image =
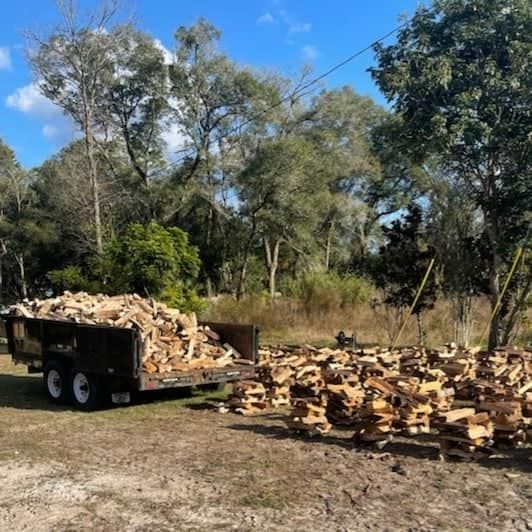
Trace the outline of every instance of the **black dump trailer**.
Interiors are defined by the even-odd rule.
[[[51,400],[58,402],[70,402],[81,410],[92,410],[100,406],[105,398],[110,396],[115,403],[129,403],[131,392],[197,386],[221,384],[237,380],[253,378],[255,374],[255,362],[258,346],[258,329],[253,325],[203,322],[221,336],[222,342],[230,344],[249,364],[241,363],[223,367],[148,374],[142,370],[143,344],[138,330],[96,325],[89,325],[72,322],[10,316],[5,321],[8,350],[14,362],[25,364],[30,373],[42,373],[46,391]]]

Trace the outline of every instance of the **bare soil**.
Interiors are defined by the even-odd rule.
[[[25,368],[15,368],[6,356],[0,356],[0,530],[261,530],[276,531],[299,530],[532,530],[532,448],[500,452],[480,463],[439,462],[435,438],[398,439],[381,451],[353,446],[350,430],[336,431],[324,438],[308,439],[296,437],[285,428],[280,412],[252,418],[218,413],[213,405],[220,397],[205,395],[179,399],[176,394],[139,399],[133,405],[86,414],[48,404],[39,377],[24,375]]]

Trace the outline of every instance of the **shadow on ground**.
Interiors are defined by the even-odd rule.
[[[64,410],[65,408],[59,405],[55,405],[48,401],[43,387],[42,378],[35,376],[28,376],[8,374],[0,374],[0,408],[5,407],[23,409],[50,410]]]
[[[12,408],[28,410],[74,411],[74,408],[67,404],[63,405],[54,404],[47,398],[41,375],[26,375],[0,374],[0,408]],[[110,399],[103,405],[101,409],[125,408],[132,406],[184,399],[184,400],[200,401],[195,404],[185,404],[188,408],[197,409],[213,409],[216,401],[220,402],[220,396],[215,395],[211,392],[200,391],[189,388],[176,388],[174,389],[160,390],[145,392],[132,392],[131,397],[131,403],[124,405],[115,405],[111,403]]]
[[[350,436],[353,430],[344,429],[340,431],[334,430],[335,433],[341,432],[345,433],[346,437],[341,437],[335,434],[311,437],[296,433],[281,425],[274,425],[266,424],[233,424],[228,426],[229,429],[237,431],[250,431],[268,438],[279,440],[296,440],[309,445],[331,445],[338,446],[350,451],[365,453],[378,456],[379,453],[388,453],[392,456],[399,456],[434,461],[439,461],[438,443],[436,435],[421,435],[411,439],[401,437],[390,442],[381,451],[372,446],[366,446],[356,443]],[[532,473],[532,449],[529,445],[522,448],[513,448],[501,450],[495,449],[491,457],[476,462],[486,468],[518,470],[527,473]],[[282,420],[281,414],[276,417]]]

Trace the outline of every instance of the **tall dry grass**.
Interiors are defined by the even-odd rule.
[[[340,329],[351,335],[352,330],[356,332],[358,342],[365,344],[389,345],[401,322],[393,312],[387,312],[381,307],[374,310],[369,302],[360,303],[342,307],[329,307],[309,306],[299,299],[286,297],[279,297],[272,301],[266,295],[251,295],[238,302],[230,296],[220,296],[210,301],[204,316],[208,320],[254,323],[261,329],[261,343],[309,343],[317,345],[327,345],[335,342],[334,338]],[[426,345],[437,346],[454,340],[454,327],[450,303],[441,299],[432,310],[426,311],[423,315],[423,322],[426,333]],[[489,302],[483,298],[477,298],[473,304],[473,325],[472,344],[477,343],[489,317]],[[417,343],[417,326],[415,317],[411,317],[399,342],[404,345]],[[532,343],[532,331],[528,328],[521,331],[516,343],[525,345]]]

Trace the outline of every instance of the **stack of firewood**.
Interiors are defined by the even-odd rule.
[[[400,351],[399,356],[399,365],[398,372],[402,375],[410,375],[420,377],[425,373],[428,363],[428,358],[426,350],[423,348],[411,347]]]
[[[253,415],[259,413],[267,408],[268,404],[266,396],[266,390],[262,383],[255,381],[241,381],[234,384],[233,387],[232,392],[226,404],[226,406],[230,408],[235,412],[244,415]]]
[[[362,388],[359,377],[356,373],[336,372],[329,372],[326,376],[328,397],[327,406],[327,416],[335,425],[352,426],[359,422],[359,412],[364,402],[365,392]]]
[[[387,382],[395,387],[392,397],[392,403],[396,409],[394,428],[403,434],[411,436],[413,435],[430,432],[430,416],[433,411],[431,404],[431,399],[429,395],[420,393],[419,381],[416,377],[402,376],[398,376],[387,379]]]
[[[364,398],[359,413],[359,422],[355,427],[354,440],[358,442],[373,443],[382,448],[386,443],[392,439],[393,427],[396,417],[396,412],[392,402],[392,397],[395,390],[394,387],[383,379],[378,377],[370,377],[365,381],[363,385],[365,392]]]
[[[198,325],[195,314],[186,314],[151,299],[143,299],[138,294],[117,296],[91,295],[84,292],[74,293],[66,292],[61,296],[50,299],[36,300],[13,306],[11,310],[17,315],[33,318],[74,321],[78,323],[135,329],[139,331],[143,344],[143,355],[142,360],[143,370],[148,373],[161,373],[228,366],[237,363],[245,363],[237,352],[230,346],[221,342],[219,335],[205,326]]]
[[[452,410],[441,415],[435,424],[439,431],[440,451],[440,456],[444,459],[448,457],[457,457],[469,459],[479,458],[490,453],[490,446],[492,445],[493,429],[493,423],[490,421],[489,416],[486,412],[476,412],[474,408],[461,408]]]
[[[329,431],[329,423],[355,428],[355,440],[385,445],[395,434],[415,435],[437,429],[441,432],[440,443],[442,456],[476,457],[485,454],[494,441],[517,444],[524,440],[532,418],[532,352],[503,347],[492,353],[479,352],[475,349],[465,349],[449,344],[443,348],[429,350],[415,347],[403,348],[394,351],[376,348],[361,350],[341,350],[308,346],[267,348],[263,350],[268,372],[260,375],[267,390],[275,390],[273,375],[277,375],[277,388],[281,389],[290,374],[290,390],[292,410],[287,423],[291,428],[312,433]],[[460,403],[468,409],[456,409]]]
[[[290,403],[290,387],[292,383],[293,370],[287,366],[279,366],[271,369],[270,374],[270,378],[271,386],[268,391],[268,398],[272,407],[276,408],[289,405]]]
[[[487,412],[494,426],[494,434],[493,438],[497,443],[510,444],[518,446],[522,444],[526,441],[526,433],[523,424],[523,414],[521,402],[516,397],[514,400],[492,401],[479,402],[478,410]]]
[[[479,352],[477,356],[477,378],[486,381],[503,385],[507,387],[516,389],[523,385],[527,384],[532,376],[532,353],[524,350],[518,350],[515,348],[500,348],[492,352]]]
[[[317,434],[324,434],[330,431],[332,427],[327,418],[326,413],[326,404],[323,400],[323,397],[296,397],[292,399],[292,409],[286,423],[289,428],[298,432],[302,432],[311,436]]]
[[[291,410],[286,422],[289,428],[300,432],[304,432],[310,435],[328,433],[332,427],[327,418],[327,397],[322,369],[317,364],[308,364],[296,370],[295,376],[295,382],[290,389],[291,399]]]
[[[306,362],[306,358],[303,358],[298,355],[288,357],[286,351],[274,348],[261,348],[259,351],[259,358],[257,372],[258,380],[263,383],[267,391],[267,399],[270,407],[277,408],[290,405],[290,387],[293,382],[294,368]]]
[[[445,373],[448,380],[457,383],[466,382],[474,379],[476,375],[476,367],[474,353],[470,350],[450,348],[432,351],[430,358],[431,358],[429,363],[432,368],[439,369]]]
[[[431,406],[434,414],[449,411],[452,407],[454,400],[454,388],[452,387],[445,386],[445,379],[442,379],[440,375],[429,375],[434,379],[430,380],[426,380],[419,385],[419,393],[428,397],[429,397]],[[426,377],[430,376],[426,373]]]
[[[526,428],[531,425],[527,418],[528,410],[527,391],[532,388],[531,353],[513,348],[500,348],[491,353],[487,352],[480,352],[477,357],[478,364],[477,371],[478,378],[472,383],[472,394],[477,408],[481,411],[487,412],[494,425],[494,439],[497,443],[517,445],[521,445],[526,439]]]

